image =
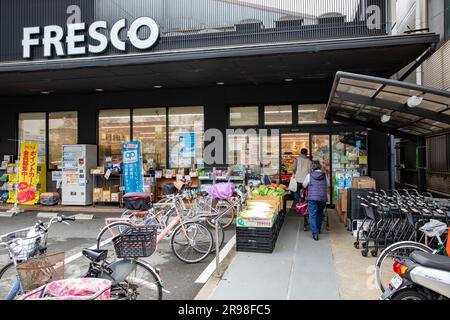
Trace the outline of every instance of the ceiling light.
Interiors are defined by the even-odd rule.
[[[162,85],[157,85],[153,86],[153,88],[158,89],[162,88]]]
[[[284,81],[287,82],[292,82],[295,80],[291,78],[285,78]]]
[[[226,83],[222,82],[218,82],[215,84],[220,85],[224,85]]]
[[[94,90],[98,91],[96,92],[103,92],[104,90],[105,89],[98,88]]]
[[[385,114],[381,116],[381,121],[382,123],[386,123],[390,121],[391,117],[390,115],[386,114]]]
[[[50,92],[46,91],[42,91],[39,93],[46,95],[50,94]]]
[[[422,103],[423,99],[423,97],[411,96],[413,97],[408,98],[407,103],[408,107],[413,108],[417,107],[418,106]]]

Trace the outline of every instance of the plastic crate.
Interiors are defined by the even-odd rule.
[[[236,243],[236,249],[237,251],[246,252],[267,253],[272,253],[275,247],[275,241],[267,242],[259,242],[255,240],[248,240],[246,241],[241,241]]]
[[[151,256],[154,252],[156,248],[157,228],[153,227],[130,227],[125,230],[119,235],[113,238],[113,242],[117,257],[120,258],[128,258],[147,257]]]

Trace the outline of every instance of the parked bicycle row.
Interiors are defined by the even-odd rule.
[[[10,262],[0,270],[0,297],[7,299],[116,299],[124,300],[147,299],[161,299],[164,291],[163,284],[158,269],[151,266],[147,259],[156,251],[159,243],[164,240],[169,240],[171,250],[178,259],[188,264],[201,262],[216,250],[214,231],[217,226],[219,230],[218,247],[222,247],[225,237],[224,229],[230,227],[246,199],[246,190],[242,188],[234,188],[230,183],[226,189],[212,190],[208,193],[191,193],[188,185],[180,184],[174,193],[165,195],[164,199],[152,205],[150,194],[136,193],[126,195],[124,201],[128,209],[118,218],[105,218],[105,225],[97,235],[94,249],[85,249],[81,252],[89,261],[88,270],[78,279],[64,279],[64,253],[50,253],[47,246],[49,230],[54,223],[67,223],[75,218],[62,216],[51,219],[48,223],[38,222],[35,226],[12,232],[0,239],[0,246],[7,249]]]

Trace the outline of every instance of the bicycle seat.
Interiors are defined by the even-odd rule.
[[[415,252],[411,253],[410,258],[416,263],[421,265],[422,266],[441,270],[448,271],[450,270],[450,257],[431,254],[419,251],[413,251]]]
[[[82,252],[83,255],[90,260],[94,262],[99,262],[106,259],[107,257],[108,250],[103,250],[87,249],[83,249]]]

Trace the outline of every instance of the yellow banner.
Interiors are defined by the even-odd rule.
[[[38,179],[38,144],[30,142],[22,142],[21,147],[20,153],[18,188],[17,201],[22,204],[32,204],[35,202],[36,194],[36,187]]]

